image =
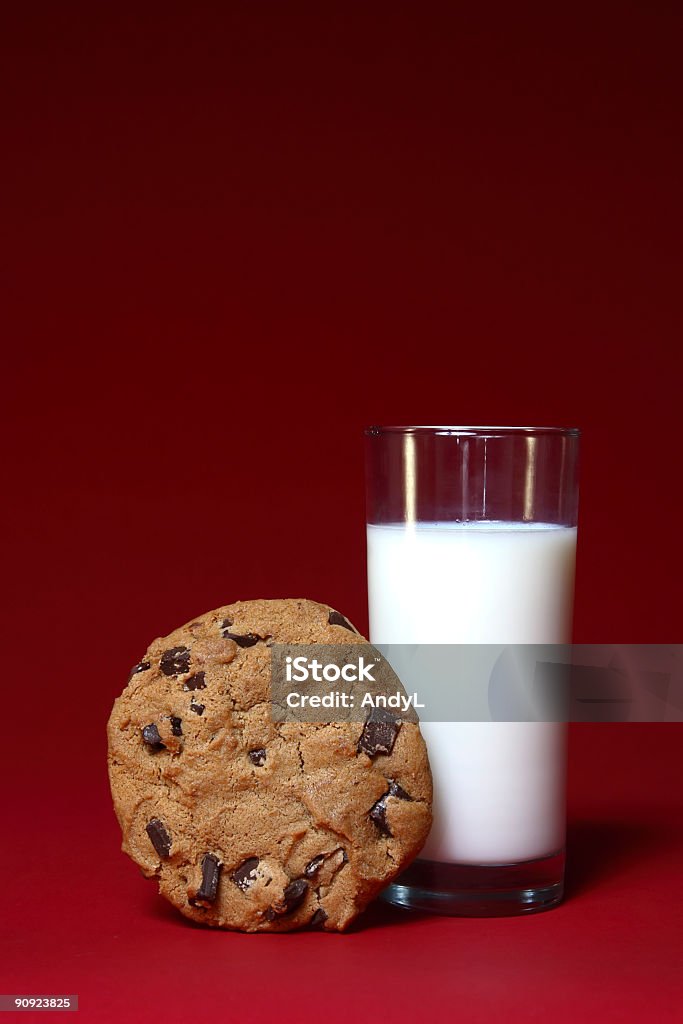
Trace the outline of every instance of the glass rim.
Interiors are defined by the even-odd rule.
[[[368,437],[397,434],[410,435],[418,434],[438,436],[470,437],[486,439],[522,436],[561,436],[575,438],[580,437],[580,429],[575,427],[547,426],[466,426],[432,425],[428,426],[410,425],[403,426],[397,425],[382,426],[374,425],[364,428],[364,434]]]

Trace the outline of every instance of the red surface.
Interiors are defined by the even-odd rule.
[[[228,1020],[413,1020],[429,1014],[468,1020],[678,1020],[674,972],[681,958],[681,729],[673,726],[587,726],[573,730],[569,897],[561,909],[528,919],[481,921],[418,918],[376,908],[353,935],[247,936],[203,932],[175,918],[122,854],[106,788],[104,722],[128,670],[152,638],[218,603],[258,596],[311,596],[337,606],[362,626],[365,612],[361,426],[371,422],[575,422],[584,432],[576,636],[579,641],[668,642],[680,639],[680,326],[681,12],[605,4],[585,12],[372,4],[365,11],[347,4],[112,7],[66,4],[3,11],[3,210],[4,261],[3,454],[4,625],[3,814],[0,991],[78,991],[85,1020],[205,1018],[214,1010]]]

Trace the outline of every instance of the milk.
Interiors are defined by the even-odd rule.
[[[570,642],[576,542],[576,529],[548,524],[483,522],[369,525],[367,530],[370,637],[373,643],[541,644]],[[565,725],[529,722],[423,722],[422,729],[428,748],[435,788],[433,829],[420,857],[436,861],[466,864],[504,864],[540,858],[563,848],[565,835]]]

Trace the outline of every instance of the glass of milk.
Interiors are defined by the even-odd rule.
[[[427,426],[423,427],[370,427],[366,432],[368,585],[371,642],[378,644],[565,644],[571,640],[578,497],[578,430],[564,428]],[[550,908],[559,902],[563,894],[565,830],[566,725],[554,722],[424,722],[420,723],[428,748],[434,783],[434,826],[419,859],[384,893],[389,902],[444,914],[483,915],[514,914]]]

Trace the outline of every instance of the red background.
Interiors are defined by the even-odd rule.
[[[214,1010],[230,1021],[458,1018],[677,1020],[675,973],[681,958],[681,729],[662,725],[575,728],[571,741],[569,897],[558,911],[525,919],[486,921],[408,917],[380,906],[351,935],[247,936],[201,932],[174,916],[121,853],[106,783],[104,726],[112,701],[150,640],[209,608],[240,598],[302,596],[321,599],[366,625],[361,427],[373,422],[574,423],[584,430],[576,632],[578,641],[665,642],[680,640],[680,461],[681,15],[674,5],[597,4],[583,8],[393,4],[76,5],[4,5],[2,37],[4,186],[3,531],[6,553],[4,755],[0,991],[79,993],[86,1020],[204,1018]]]

